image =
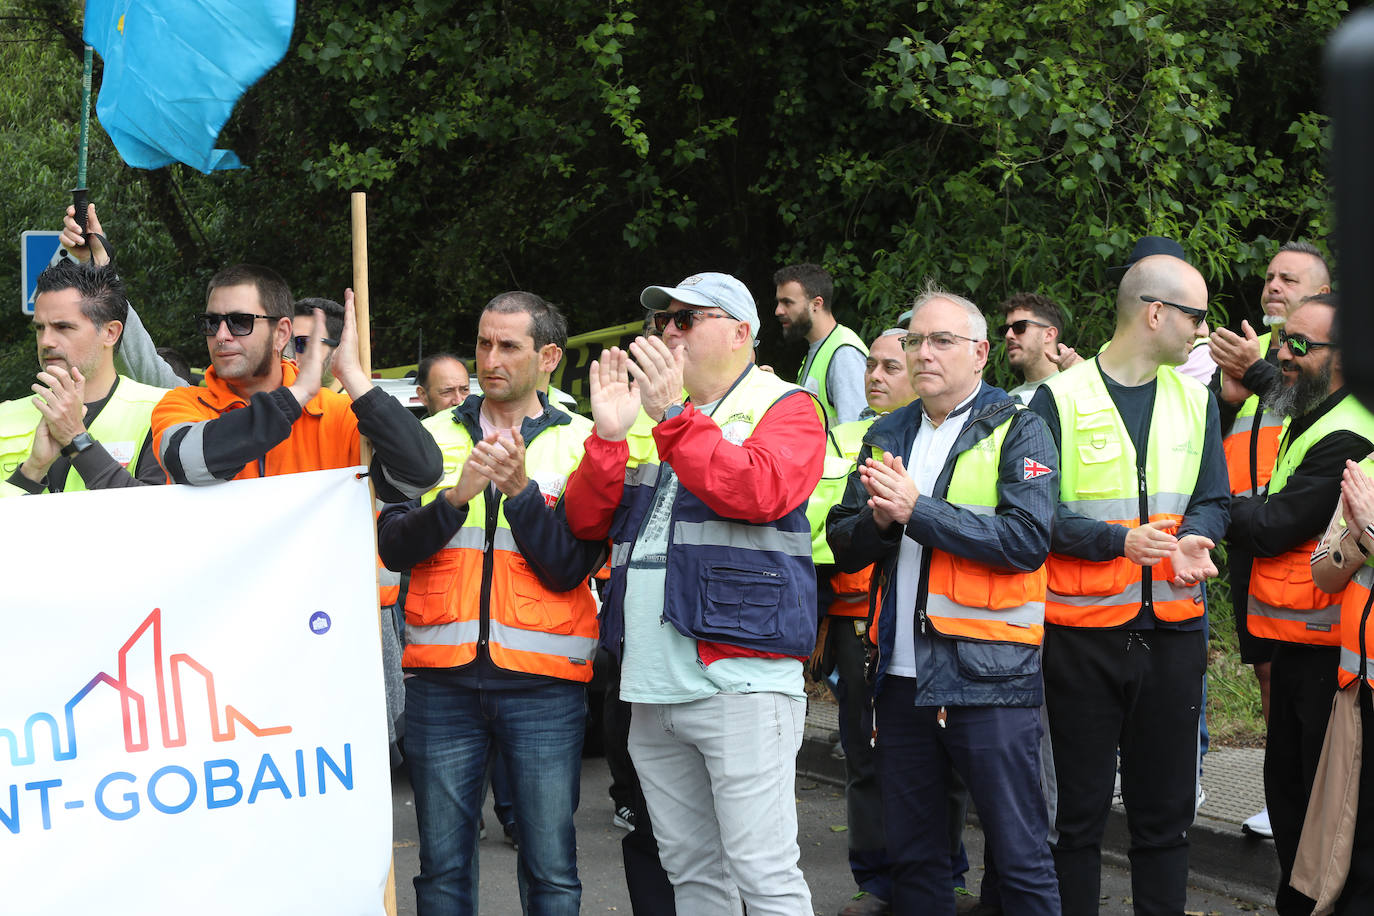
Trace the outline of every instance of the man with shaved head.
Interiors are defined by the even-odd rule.
[[[1112,797],[1118,750],[1130,834],[1134,908],[1137,914],[1178,913],[1184,909],[1188,868],[1187,830],[1195,817],[1199,705],[1207,656],[1202,583],[1217,572],[1209,554],[1226,530],[1230,502],[1216,401],[1205,387],[1173,369],[1185,361],[1207,312],[1207,285],[1196,269],[1172,256],[1151,256],[1130,267],[1118,289],[1116,329],[1106,350],[1052,378],[1033,397],[1030,407],[1044,418],[1060,449],[1060,501],[1055,513],[1049,561],[1043,665],[1051,752],[1045,760],[1052,846],[1065,916],[1098,913],[1101,841]]]

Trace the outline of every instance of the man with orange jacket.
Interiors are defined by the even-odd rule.
[[[1271,695],[1264,768],[1266,798],[1281,872],[1275,907],[1281,916],[1311,913],[1312,902],[1288,885],[1337,683],[1340,639],[1339,622],[1341,595],[1318,590],[1310,572],[1310,557],[1326,526],[1329,509],[1338,499],[1347,460],[1360,460],[1374,448],[1374,419],[1345,388],[1337,346],[1334,293],[1305,298],[1277,334],[1283,385],[1264,400],[1264,408],[1287,420],[1272,477],[1264,495],[1234,499],[1229,539],[1253,557],[1248,599],[1248,624],[1251,634],[1276,641],[1271,668]]]
[[[439,479],[442,467],[438,449],[413,415],[388,394],[372,385],[357,358],[357,333],[350,290],[345,295],[345,326],[333,363],[334,374],[344,385],[348,396],[321,388],[325,356],[323,312],[316,311],[313,332],[298,365],[280,356],[292,336],[293,299],[285,280],[269,268],[244,264],[220,270],[208,284],[206,313],[197,318],[197,328],[206,338],[212,367],[206,372],[205,387],[182,387],[169,391],[152,412],[152,432],[157,458],[172,482],[201,486],[233,480],[353,466],[360,463],[359,436],[366,435],[373,445],[372,477],[378,496],[385,501],[401,501],[422,493]]]
[[[884,807],[884,833],[891,866],[894,914],[941,913],[953,910],[946,797],[951,768],[961,774],[978,809],[1002,879],[1001,899],[1008,912],[1036,916],[1060,912],[1040,784],[1040,655],[1045,595],[1044,561],[1049,549],[1058,462],[1042,420],[981,379],[989,348],[986,321],[975,304],[932,287],[916,299],[903,349],[917,400],[876,421],[865,437],[859,466],[851,475],[842,502],[828,516],[827,535],[839,569],[855,571],[875,562],[874,584],[883,597],[875,620],[877,653],[874,675],[875,760]]]

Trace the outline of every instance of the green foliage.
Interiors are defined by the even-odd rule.
[[[943,0],[717,5],[691,0],[652,4],[630,0],[334,0],[301,6],[287,58],[244,98],[222,138],[251,168],[207,177],[180,167],[140,174],[117,163],[101,130],[93,130],[91,190],[116,244],[132,295],[158,338],[201,360],[203,342],[186,331],[212,269],[241,260],[277,266],[299,294],[340,296],[350,277],[347,191],[367,190],[375,359],[381,365],[413,361],[420,350],[471,348],[479,308],[503,288],[532,288],[566,307],[574,332],[637,318],[639,289],[707,268],[737,273],[768,304],[772,269],[786,260],[821,260],[837,275],[839,317],[871,334],[889,323],[927,275],[973,298],[989,311],[1016,289],[1038,289],[1063,302],[1075,320],[1069,341],[1093,349],[1110,329],[1112,306],[1105,266],[1120,263],[1139,234],[1177,237],[1207,276],[1222,315],[1249,313],[1257,277],[1278,240],[1326,237],[1329,217],[1321,164],[1327,138],[1317,102],[1320,44],[1347,8],[1340,0],[1204,2]],[[35,43],[1,45],[0,108],[8,158],[0,201],[5,233],[57,225],[74,169],[79,6],[67,0],[0,0]],[[0,309],[0,396],[23,391],[29,340],[14,312]],[[766,320],[762,356],[786,371],[801,361]]]
[[[868,69],[872,105],[917,119],[929,140],[908,160],[923,178],[909,185],[913,218],[893,226],[892,241],[873,257],[868,276],[887,275],[881,289],[910,288],[926,273],[990,306],[1012,290],[1034,288],[1065,304],[1076,327],[1069,339],[1093,348],[1110,333],[1113,306],[1104,268],[1123,261],[1135,239],[1149,233],[1177,238],[1220,296],[1219,314],[1248,311],[1234,304],[1235,287],[1262,270],[1273,248],[1264,234],[1324,236],[1328,217],[1321,163],[1326,141],[1320,116],[1293,103],[1309,102],[1320,39],[1335,23],[1345,4],[1206,3],[1199,0],[1157,6],[1130,0],[1109,4],[970,2],[924,3]]]

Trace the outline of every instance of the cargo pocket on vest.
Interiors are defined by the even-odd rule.
[[[517,623],[524,628],[557,634],[570,634],[573,629],[572,604],[570,594],[566,596],[553,593],[546,589],[531,569],[522,560],[513,560],[508,574],[513,598],[513,612]]]
[[[704,633],[728,636],[776,637],[780,635],[779,614],[787,580],[781,573],[763,570],[749,570],[725,567],[710,567],[705,571],[701,620]]]
[[[412,572],[405,607],[406,623],[417,626],[426,626],[452,622],[457,619],[456,602],[450,598],[458,570],[462,562],[456,551],[441,551]]]

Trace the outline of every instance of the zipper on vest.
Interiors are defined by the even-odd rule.
[[[502,493],[493,486],[489,486],[486,501],[485,541],[483,551],[482,584],[479,606],[479,629],[478,644],[480,652],[485,652],[489,640],[490,618],[490,601],[494,562],[494,536]]]
[[[1150,517],[1148,508],[1146,471],[1144,465],[1143,453],[1138,453],[1137,474],[1137,480],[1139,504],[1139,524],[1143,526],[1149,523]],[[1152,590],[1152,566],[1142,566],[1142,609],[1150,611],[1153,615]]]

